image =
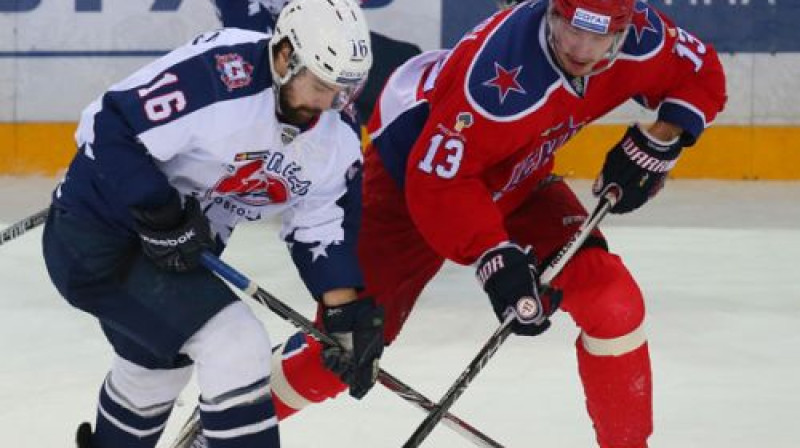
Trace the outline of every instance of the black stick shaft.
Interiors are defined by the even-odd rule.
[[[204,266],[267,307],[279,316],[323,343],[330,345],[340,345],[337,341],[319,329],[308,319],[260,287],[255,283],[214,255],[207,252],[203,255],[202,262]],[[430,412],[436,405],[426,397],[381,368],[378,375],[378,382],[402,398],[426,412]],[[503,448],[503,446],[461,419],[445,411],[441,417],[447,426],[467,439],[475,445],[480,447]]]
[[[45,222],[49,212],[49,208],[46,208],[13,224],[0,232],[0,245],[1,245],[18,237],[30,230],[37,227]]]

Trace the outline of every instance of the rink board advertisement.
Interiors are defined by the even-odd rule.
[[[210,0],[0,0],[0,174],[60,173],[73,155],[72,135],[81,110],[110,85],[202,31],[220,26]],[[778,0],[650,0],[651,4],[674,18],[682,27],[718,48],[728,77],[729,105],[695,150],[688,151],[674,174],[688,177],[800,179],[800,105],[800,30],[800,1]],[[426,50],[452,45],[466,31],[496,10],[496,0],[368,0],[366,12],[372,29],[394,38],[413,42]],[[628,122],[650,120],[650,116],[634,106],[625,105],[579,135],[558,158],[560,170],[579,177],[594,176],[608,146],[618,139]],[[257,9],[271,0],[245,0]]]

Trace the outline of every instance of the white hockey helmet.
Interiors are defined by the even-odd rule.
[[[350,103],[364,85],[372,62],[369,29],[363,13],[356,0],[292,0],[282,10],[275,26],[275,30],[270,42],[271,51],[275,51],[277,45],[286,38],[293,48],[288,72],[282,78],[276,73],[272,56],[270,62],[274,81],[278,87],[283,86],[295,75],[305,68],[325,82],[344,88],[332,107],[340,109]]]

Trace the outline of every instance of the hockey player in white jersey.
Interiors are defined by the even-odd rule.
[[[177,397],[196,366],[200,391],[200,415],[209,447],[278,447],[280,443],[271,389],[278,388],[270,379],[270,340],[263,326],[227,286],[199,263],[204,250],[220,254],[237,223],[282,215],[282,236],[311,295],[323,304],[321,320],[326,330],[352,348],[352,353],[329,351],[325,357],[350,384],[353,396],[362,397],[374,382],[375,365],[382,352],[382,311],[369,299],[355,300],[362,281],[354,250],[360,211],[361,152],[356,127],[341,110],[349,105],[366,78],[372,58],[365,18],[354,0],[293,0],[282,12],[273,35],[228,28],[204,34],[143,68],[112,87],[84,111],[76,135],[78,150],[62,183],[56,189],[43,240],[45,261],[54,285],[70,304],[97,317],[116,355],[100,391],[94,432],[88,422],[80,425],[77,438],[80,448],[155,448]]]

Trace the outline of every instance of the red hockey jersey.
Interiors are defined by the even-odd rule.
[[[513,9],[497,13],[464,37],[452,51],[428,52],[406,63],[389,79],[367,128],[386,168],[405,191],[407,206],[419,231],[436,251],[448,258],[464,264],[472,263],[487,249],[509,239],[502,222],[552,169],[555,151],[584,126],[631,99],[658,112],[658,118],[684,128],[683,143],[691,146],[722,108],[726,100],[724,73],[715,51],[642,1],[637,1],[633,20],[617,59],[606,69],[584,78],[572,78],[560,71],[547,44],[546,1],[525,3]]]

